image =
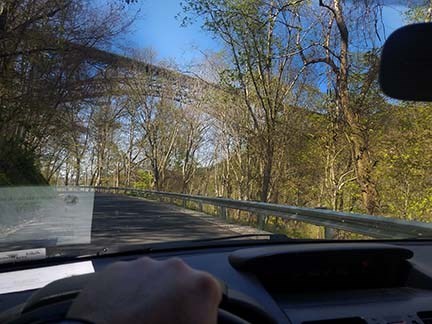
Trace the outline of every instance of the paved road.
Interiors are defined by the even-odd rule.
[[[11,250],[34,247],[36,245],[43,246],[57,244],[76,244],[76,238],[81,237],[83,242],[88,242],[90,225],[91,223],[91,246],[106,247],[127,244],[150,243],[171,241],[201,239],[237,234],[228,227],[218,225],[210,221],[213,217],[201,217],[182,211],[178,208],[157,202],[131,197],[99,193],[95,193],[93,208],[93,219],[90,218],[91,205],[94,195],[82,194],[78,204],[70,206],[66,205],[62,195],[51,203],[47,203],[45,208],[40,211],[41,216],[19,226],[9,234],[0,238],[0,251]]]
[[[232,235],[235,233],[211,223],[199,217],[180,212],[178,209],[159,203],[136,198],[97,193],[95,197],[95,201],[93,214],[92,235],[92,243],[105,246],[108,244],[154,242],[162,242],[170,240],[181,240],[202,239],[221,236]]]

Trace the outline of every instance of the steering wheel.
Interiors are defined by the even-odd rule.
[[[7,324],[34,324],[42,322],[59,321],[65,318],[69,308],[75,299],[89,280],[93,278],[95,274],[87,274],[85,275],[75,276],[55,281],[40,289],[31,296],[24,305],[20,307],[12,314],[8,315]],[[223,282],[219,280],[223,290],[223,296],[218,311],[218,324],[252,324],[256,323],[269,324],[277,323],[277,321],[260,306],[256,301],[245,295],[235,290],[231,289]],[[0,314],[1,319],[5,315]]]

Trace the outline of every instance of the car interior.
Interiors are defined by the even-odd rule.
[[[379,240],[357,241],[271,240],[267,242],[234,239],[208,244],[192,244],[187,247],[166,247],[162,244],[152,249],[138,248],[133,251],[82,257],[78,259],[57,258],[12,264],[0,264],[0,272],[23,271],[30,268],[73,264],[77,262],[91,262],[96,273],[114,262],[133,260],[145,255],[160,260],[178,256],[193,268],[209,272],[219,280],[223,288],[223,299],[219,308],[218,323],[291,323],[295,324],[362,323],[411,324],[432,323],[432,240]],[[393,33],[384,46],[379,80],[382,89],[389,96],[397,99],[410,100],[432,101],[432,94],[428,81],[432,72],[432,53],[431,48],[432,24],[418,24],[404,27]],[[69,306],[94,273],[54,281],[43,288],[0,295],[0,324],[37,323],[41,321],[55,321],[64,318]]]

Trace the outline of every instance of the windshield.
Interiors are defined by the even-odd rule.
[[[93,246],[101,249],[138,244],[211,239],[243,235],[265,239],[267,234],[284,234],[290,239],[432,239],[432,164],[432,112],[430,104],[397,101],[384,96],[378,85],[380,54],[384,42],[394,30],[409,23],[430,21],[432,9],[429,1],[256,0],[214,1],[206,0],[164,1],[122,0],[2,0],[0,8],[0,252],[61,246]]]

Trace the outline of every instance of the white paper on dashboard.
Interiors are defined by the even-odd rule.
[[[44,259],[46,258],[46,249],[44,248],[39,248],[37,249],[33,249],[21,250],[5,252],[0,252],[0,264],[4,263],[8,263],[26,261]]]
[[[9,272],[4,273],[0,273],[0,294],[4,294],[41,288],[50,283],[56,280],[77,275],[85,274],[94,272],[94,268],[91,261],[82,262],[53,266]]]

